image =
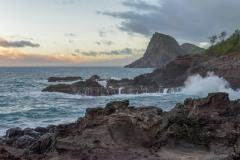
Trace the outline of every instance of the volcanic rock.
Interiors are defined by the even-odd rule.
[[[8,160],[13,159],[23,159],[36,160],[34,159],[54,160],[69,159],[67,160],[84,159],[97,159],[101,160],[106,159],[163,159],[167,160],[178,159],[208,159],[231,160],[240,158],[240,128],[239,124],[240,120],[240,100],[230,101],[227,93],[210,93],[206,98],[195,99],[189,98],[185,100],[183,104],[177,104],[170,112],[163,112],[160,108],[152,107],[136,107],[129,106],[129,101],[116,101],[108,103],[104,108],[88,108],[84,117],[80,118],[75,122],[69,124],[54,126],[54,132],[49,131],[36,140],[27,135],[12,137],[14,144],[18,143],[18,145],[12,145],[5,143],[4,139],[8,139],[6,135],[0,143],[0,158]]]
[[[49,77],[48,80],[48,82],[66,82],[73,81],[82,80],[82,77]]]
[[[128,65],[124,67],[129,68],[159,68],[166,65],[169,62],[175,58],[175,57],[183,54],[181,47],[174,38],[168,35],[163,34],[155,32],[152,37],[149,43],[146,51],[143,56],[143,57]]]

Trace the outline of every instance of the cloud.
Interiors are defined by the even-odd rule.
[[[98,30],[99,37],[107,37],[108,32],[109,33],[112,33],[113,31],[114,30],[103,28],[102,28]],[[97,11],[97,14],[101,14],[102,13]]]
[[[122,20],[118,27],[119,30],[126,32],[130,35],[140,34],[146,37],[150,37],[154,32],[159,32],[171,35],[173,36],[182,42],[186,41],[194,42],[198,44],[206,40],[208,36],[215,34],[219,34],[222,30],[227,30],[229,33],[240,27],[240,21],[238,21],[240,13],[240,0],[203,0],[199,1],[187,0],[159,0],[155,1],[155,4],[149,4],[148,1],[136,0],[132,1],[124,1],[122,4],[130,9],[126,11],[116,12],[98,12],[96,13]]]
[[[22,39],[31,41],[35,40],[33,38],[29,38],[18,35],[12,35],[7,37],[11,38]]]
[[[125,55],[123,56],[137,55],[141,54],[145,51],[144,50],[140,50],[136,49],[124,48],[126,49],[118,50],[114,50],[107,52],[96,52],[92,51],[88,52],[82,52],[82,55],[94,57],[106,55],[106,56],[110,55],[108,56],[114,56]]]
[[[149,10],[152,11],[159,11],[159,9],[160,5],[156,5],[150,4],[144,1],[139,1],[141,0],[137,1],[133,0],[134,1],[126,1],[122,3],[124,5],[129,7],[134,8],[138,10],[149,11]]]
[[[104,40],[100,42],[95,42],[95,44],[100,45],[108,45],[109,46],[115,44],[111,41],[106,41]]]
[[[96,43],[94,44],[101,45],[101,43],[99,42],[94,42]]]
[[[77,35],[73,33],[68,33],[66,34],[65,35],[65,36],[70,37],[75,37]]]
[[[55,0],[54,3],[59,4],[70,5],[74,4],[78,2],[78,0]]]
[[[29,47],[36,48],[41,46],[39,44],[35,44],[29,41],[21,40],[23,41],[8,41],[3,38],[0,37],[0,45],[1,47],[10,48],[8,47],[17,48]]]
[[[15,48],[6,48],[0,47],[0,66],[51,66],[70,65],[80,65],[87,62],[97,61],[93,59],[94,58],[73,54],[53,53],[51,54],[40,54],[28,53]]]
[[[82,55],[89,56],[97,57],[96,56],[103,53],[104,52],[98,52],[100,53],[97,52],[92,51],[88,52],[82,52]]]
[[[203,48],[207,48],[210,44],[211,43],[205,42],[200,42],[199,46]]]
[[[80,50],[79,49],[75,49],[75,53],[80,53]]]

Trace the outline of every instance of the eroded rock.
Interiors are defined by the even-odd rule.
[[[140,159],[164,159],[168,160],[177,159],[218,159],[223,160],[240,159],[240,130],[239,126],[240,118],[240,100],[230,101],[227,93],[213,93],[204,98],[196,99],[187,98],[183,104],[177,104],[170,112],[163,112],[160,108],[152,107],[141,107],[137,108],[129,106],[129,101],[118,101],[110,102],[103,108],[88,108],[84,117],[80,118],[74,123],[59,125],[54,127],[42,128],[38,127],[32,131],[42,134],[34,139],[29,133],[30,129],[23,130],[24,136],[18,136],[21,130],[16,128],[8,131],[8,134],[12,132],[11,137],[12,143],[7,143],[3,140],[8,140],[7,136],[3,137],[2,145],[0,143],[0,157],[6,157],[36,159],[58,160],[65,159],[73,160],[76,159]]]

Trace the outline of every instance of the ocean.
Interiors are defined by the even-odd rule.
[[[80,76],[86,79],[95,74],[99,75],[102,79],[116,78],[114,79],[129,78],[133,78],[138,75],[145,73],[149,73],[153,71],[153,69],[134,69],[118,67],[1,67],[0,70],[0,135],[4,135],[7,129],[18,126],[23,128],[32,127],[54,125],[72,122],[76,121],[80,117],[84,116],[86,108],[93,107],[104,107],[108,102],[116,100],[130,100],[130,105],[138,107],[143,106],[154,106],[159,107],[166,111],[170,110],[178,103],[182,103],[187,97],[199,97],[195,95],[180,93],[148,93],[137,95],[123,95],[123,94],[111,96],[90,97],[78,95],[72,95],[60,93],[51,93],[41,92],[42,89],[51,84],[58,84],[48,82],[47,79],[52,76],[58,76],[62,77],[69,76]]]

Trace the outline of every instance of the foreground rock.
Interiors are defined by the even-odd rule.
[[[208,97],[200,99],[186,99],[184,104],[178,104],[169,112],[163,112],[160,108],[152,107],[144,107],[136,108],[129,106],[129,101],[117,101],[108,103],[104,108],[90,108],[86,110],[86,115],[74,123],[54,127],[22,130],[19,128],[14,128],[7,131],[7,135],[3,139],[0,146],[0,159],[12,160],[13,159],[27,159],[31,160],[36,159],[59,160],[66,159],[70,160],[81,159],[98,159],[102,160],[107,159],[151,159],[156,160],[161,159],[168,160],[177,159],[184,160],[182,159],[231,160],[240,158],[240,132],[239,128],[240,112],[240,100],[236,101],[230,101],[226,93],[215,93],[207,95]]]

